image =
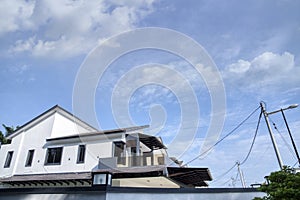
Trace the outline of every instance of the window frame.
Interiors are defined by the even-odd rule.
[[[8,151],[7,154],[6,159],[4,164],[4,168],[10,168],[10,167],[12,160],[14,152],[15,151]]]
[[[29,149],[31,150],[28,150],[27,156],[25,164],[25,167],[31,167],[32,165],[34,154],[35,150],[33,149]]]
[[[45,160],[44,165],[46,166],[57,165],[61,165],[62,161],[63,153],[63,147],[61,146],[59,147],[51,147],[47,148]],[[51,149],[61,149],[60,158],[59,157],[59,162],[48,162],[49,156],[49,151],[53,150]]]
[[[126,163],[126,158],[124,158],[124,154],[123,156],[126,146],[125,142],[121,141],[114,141],[113,144],[113,157],[116,157],[117,159],[117,164],[120,164],[125,165]]]
[[[86,149],[86,145],[84,144],[80,144],[79,146],[78,144],[77,158],[77,162],[75,163],[80,164],[81,164],[85,163]],[[83,156],[81,153],[81,151],[83,148]],[[83,157],[82,161],[80,158],[81,158],[81,154]]]

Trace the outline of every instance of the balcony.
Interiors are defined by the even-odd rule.
[[[133,156],[121,157],[100,158],[99,161],[98,169],[116,168],[129,167],[134,167],[153,166],[167,165],[169,159],[164,155],[162,154],[154,155],[156,154],[152,155]]]

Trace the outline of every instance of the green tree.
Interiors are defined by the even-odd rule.
[[[6,139],[6,137],[13,133],[15,130],[19,128],[19,127],[18,125],[15,129],[13,126],[7,126],[3,124],[2,123],[3,128],[4,126],[5,132],[4,134],[1,130],[0,133],[0,140],[1,144],[5,144],[9,143],[9,140]]]
[[[267,195],[262,198],[257,197],[253,200],[299,200],[300,198],[300,173],[294,173],[293,169],[289,167],[285,166],[284,166],[282,170],[274,172],[271,173],[267,178],[268,184],[263,184],[259,189],[260,191],[268,193],[267,194]]]
[[[0,143],[3,144],[7,144],[7,140],[1,130],[0,133]]]
[[[17,129],[20,127],[18,125],[15,129],[14,126],[7,126],[3,124],[1,125],[4,127],[5,131],[6,131],[5,136],[9,136],[11,134]]]

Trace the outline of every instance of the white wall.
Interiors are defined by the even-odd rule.
[[[54,115],[55,119],[53,124],[51,134],[51,138],[62,137],[77,134],[81,133],[85,133],[90,132],[89,130],[83,127],[78,124],[74,123],[74,118],[69,118],[57,112]]]
[[[83,127],[79,127],[72,121],[66,117],[56,112],[42,120],[38,123],[12,138],[12,144],[2,145],[0,152],[0,177],[5,177],[17,174],[57,173],[64,172],[91,171],[96,166],[98,165],[98,158],[103,157],[112,157],[112,142],[108,140],[102,141],[103,138],[99,137],[94,137],[88,140],[83,141],[79,139],[75,141],[71,141],[67,140],[63,141],[59,140],[55,142],[46,142],[46,138],[61,137],[72,135],[77,135],[78,131],[86,133],[88,131]],[[63,147],[62,159],[60,165],[45,165],[46,152],[48,147]],[[78,144],[86,144],[86,150],[85,163],[81,164],[77,164]],[[34,149],[34,155],[31,167],[25,167],[28,151]],[[8,151],[14,151],[11,164],[9,168],[4,168],[4,165]]]

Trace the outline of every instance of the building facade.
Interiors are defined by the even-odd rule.
[[[77,186],[87,187],[92,186],[96,179],[96,174],[104,174],[109,175],[109,182],[105,178],[105,183],[113,186],[146,187],[166,187],[171,188],[186,187],[207,186],[206,181],[212,180],[208,168],[183,168],[175,158],[170,158],[167,153],[167,149],[160,138],[149,135],[143,133],[143,129],[147,126],[134,127],[104,131],[100,131],[76,117],[59,106],[53,107],[17,129],[17,130],[6,138],[12,142],[9,144],[2,145],[0,151],[0,182],[3,187],[64,187]],[[102,178],[94,183],[101,184]]]

